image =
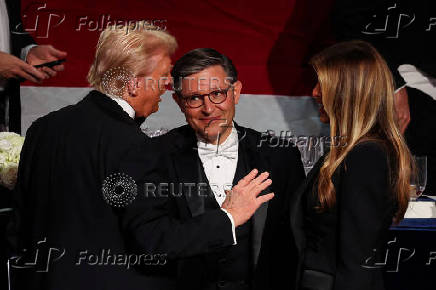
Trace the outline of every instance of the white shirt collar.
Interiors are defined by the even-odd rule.
[[[135,117],[135,111],[128,102],[121,98],[113,95],[107,94],[106,95],[108,96],[118,104],[133,120]]]
[[[238,146],[238,133],[233,123],[233,126],[231,132],[224,142],[218,145],[215,145],[207,142],[197,134],[197,140],[198,152],[200,157],[210,157],[222,155],[226,155],[226,157],[232,157],[237,158]]]

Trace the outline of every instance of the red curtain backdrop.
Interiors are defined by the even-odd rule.
[[[145,1],[72,0],[48,0],[44,2],[37,2],[30,0],[22,0],[22,18],[25,27],[39,44],[52,44],[56,47],[68,52],[66,71],[45,82],[43,86],[74,87],[87,87],[86,75],[92,60],[99,33],[108,23],[132,21],[152,23],[172,33],[177,39],[179,46],[175,59],[193,48],[204,47],[212,47],[229,56],[233,61],[240,73],[239,77],[244,86],[244,93],[295,96],[308,95],[314,83],[312,69],[306,64],[312,54],[328,44],[332,40],[329,25],[329,15],[333,0],[277,0],[273,1],[225,0],[177,1],[173,0]]]

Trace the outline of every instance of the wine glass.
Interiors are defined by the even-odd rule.
[[[314,165],[323,154],[323,147],[321,142],[317,142],[320,140],[318,139],[314,139],[314,137],[309,137],[307,141],[309,141],[308,142],[299,146],[298,147],[300,151],[303,165],[306,175],[310,172]]]
[[[166,128],[152,129],[147,127],[145,128],[141,128],[142,132],[144,133],[151,138],[157,137],[165,134],[170,130]]]
[[[427,156],[414,156],[414,159],[416,167],[416,174],[412,176],[410,184],[411,188],[411,196],[412,200],[414,200],[420,196],[421,196],[425,189],[427,181]]]

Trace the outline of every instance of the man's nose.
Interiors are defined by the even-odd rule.
[[[204,99],[204,103],[202,107],[202,111],[207,114],[211,114],[213,111],[215,107],[215,103],[214,105],[210,100],[208,96],[205,96]]]

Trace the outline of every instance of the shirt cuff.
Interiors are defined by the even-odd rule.
[[[23,48],[22,48],[21,52],[20,57],[22,60],[27,62],[27,56],[30,50],[31,49],[36,46],[38,45],[35,44],[31,44],[27,46]]]
[[[233,245],[236,245],[237,243],[235,231],[235,225],[232,215],[226,210],[222,208],[220,209],[225,212],[229,218],[231,222],[232,227],[233,241],[234,241]]]

